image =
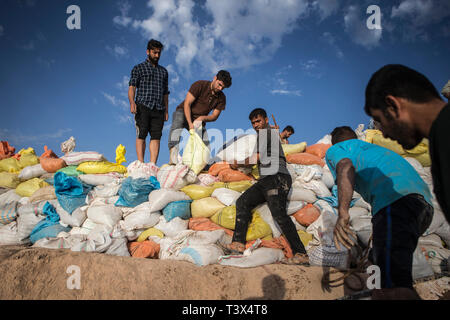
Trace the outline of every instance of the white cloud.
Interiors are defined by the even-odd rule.
[[[172,85],[174,85],[178,84],[180,79],[178,74],[175,70],[175,67],[173,65],[169,64],[166,68],[168,70],[169,76],[169,80]]]
[[[65,134],[73,130],[69,128],[64,129],[60,129],[57,131],[52,133],[34,134],[26,135],[21,132],[11,131],[7,129],[0,128],[0,135],[2,139],[8,141],[12,145],[16,145],[43,143],[43,144],[47,143],[51,140],[65,138]]]
[[[302,71],[307,75],[314,78],[320,79],[323,75],[323,71],[318,60],[314,59],[311,59],[307,61],[300,64],[301,66]]]
[[[299,90],[290,90],[278,89],[274,89],[276,90],[271,90],[270,93],[276,95],[274,94],[285,95],[290,95],[301,96],[301,91]]]
[[[203,67],[207,72],[215,73],[220,69],[240,68],[252,66],[270,60],[281,45],[282,37],[294,29],[297,21],[302,15],[307,13],[308,5],[307,0],[292,0],[288,1],[270,0],[252,0],[248,1],[234,0],[223,1],[207,0],[204,6],[195,5],[193,0],[173,0],[161,1],[151,0],[147,3],[152,12],[147,19],[141,20],[133,19],[133,23],[124,23],[126,15],[114,20],[115,24],[129,25],[142,32],[145,39],[154,38],[160,40],[168,49],[172,48],[176,54],[175,59],[177,67],[188,74],[193,63]],[[208,17],[208,23],[201,25],[196,15],[201,8]]]
[[[133,118],[131,115],[127,114],[120,114],[118,117],[119,123],[134,123]]]
[[[392,6],[391,19],[402,20],[406,22],[401,28],[403,31],[403,38],[407,40],[413,40],[417,38],[428,39],[428,34],[426,30],[427,26],[439,23],[442,21],[446,21],[450,15],[450,1],[446,0],[404,0],[397,6]],[[445,27],[443,30],[443,35],[446,36]]]
[[[132,20],[128,15],[129,11],[131,8],[131,6],[129,2],[128,1],[124,1],[119,3],[119,9],[121,13],[121,15],[113,18],[113,22],[117,25],[124,27],[128,26],[132,21]]]
[[[118,59],[128,56],[128,49],[125,48],[118,45],[115,45],[114,48],[110,47],[111,46],[106,46],[106,49],[107,51]]]
[[[129,105],[125,100],[117,98],[115,96],[102,92],[102,94],[113,106],[117,106],[122,108],[124,109],[128,109]]]
[[[334,36],[329,32],[325,32],[322,36],[322,40],[323,40],[329,44],[334,50],[336,52],[336,56],[341,59],[344,57],[344,53],[336,43],[336,40]]]
[[[318,10],[320,15],[321,21],[325,19],[337,11],[339,5],[339,1],[337,0],[316,0],[311,3],[312,8]]]
[[[129,82],[130,78],[129,77],[125,75],[120,82],[116,83],[116,88],[118,88],[121,96],[128,97]]]
[[[350,36],[353,42],[362,46],[368,49],[378,46],[382,36],[382,30],[378,29],[371,30],[367,28],[367,18],[370,16],[367,16],[365,10],[362,10],[360,6],[356,5],[352,5],[347,8],[346,13],[344,17],[345,29]]]

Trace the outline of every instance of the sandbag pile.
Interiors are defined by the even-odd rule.
[[[188,261],[200,266],[216,263],[229,266],[250,267],[272,263],[294,256],[290,247],[265,202],[254,209],[246,238],[246,253],[241,256],[225,256],[220,246],[231,242],[236,220],[236,200],[260,178],[257,167],[234,170],[228,164],[234,161],[243,161],[255,151],[256,135],[244,135],[228,142],[217,154],[212,166],[206,166],[205,148],[193,144],[203,142],[190,133],[193,139],[189,154],[182,163],[158,167],[151,163],[134,162],[125,167],[121,164],[109,162],[96,152],[74,152],[74,140],[63,142],[65,155],[61,157],[65,164],[53,174],[40,167],[24,174],[24,169],[36,166],[30,158],[29,165],[20,170],[19,164],[10,160],[0,168],[0,182],[4,181],[0,193],[0,244],[25,244],[48,248],[66,248],[74,251],[97,252],[121,256]],[[324,159],[331,142],[329,134],[310,147],[303,143],[283,146],[293,183],[288,197],[287,210],[308,253],[312,265],[348,268],[351,253],[347,250],[338,250],[333,244],[333,232],[338,216],[337,187]],[[441,272],[449,251],[444,247],[450,245],[450,228],[435,202],[435,216],[431,226],[420,240],[414,262],[414,275],[419,278],[428,272]],[[356,233],[361,246],[367,246],[372,232],[371,207],[355,191],[350,208],[350,224]],[[407,159],[431,187],[429,167],[423,167],[416,159]],[[23,181],[31,185],[27,194],[16,192]],[[46,149],[45,156],[53,161],[59,157]],[[192,150],[201,150],[200,161],[196,160]],[[361,130],[359,138],[366,138]],[[117,152],[124,152],[124,148],[117,148]]]

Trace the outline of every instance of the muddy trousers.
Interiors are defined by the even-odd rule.
[[[249,224],[252,218],[252,210],[257,206],[267,201],[267,203],[275,222],[277,223],[290,245],[293,253],[307,253],[300,239],[295,226],[291,218],[287,213],[287,198],[292,184],[292,180],[290,175],[278,173],[278,174],[265,177],[248,189],[239,197],[236,203],[236,220],[235,231],[233,237],[233,241],[246,244],[246,236]]]
[[[403,197],[386,207],[377,212],[372,219],[373,229],[373,244],[369,258],[375,265],[379,266],[381,273],[381,288],[405,287],[412,288],[413,284],[412,274],[413,254],[417,246],[419,237],[427,230],[431,223],[433,215],[433,207],[427,203],[422,195],[416,194],[410,194]]]

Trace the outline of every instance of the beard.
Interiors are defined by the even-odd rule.
[[[159,60],[159,58],[152,58],[149,54],[148,57],[149,61],[153,63],[153,64],[157,64]]]
[[[392,139],[397,141],[405,150],[409,150],[415,147],[421,142],[423,138],[419,132],[415,130],[405,123],[399,121],[392,129],[390,136],[392,136],[391,140]]]

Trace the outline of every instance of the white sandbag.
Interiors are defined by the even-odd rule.
[[[435,230],[435,233],[445,242],[448,247],[450,247],[450,225],[446,220],[440,227]]]
[[[47,173],[42,167],[40,163],[38,163],[38,164],[26,167],[19,172],[18,178],[23,181],[26,181],[35,178],[39,177]]]
[[[297,177],[297,175],[294,169],[293,164],[287,163],[286,162],[286,167],[288,171],[291,176],[292,181],[295,181]]]
[[[15,192],[15,190],[10,190],[0,195],[0,204],[7,204],[15,202],[18,202],[22,197]]]
[[[302,182],[307,182],[311,180],[312,179],[319,180],[322,178],[323,174],[323,168],[319,165],[309,165],[293,164],[289,164],[293,171],[294,170],[297,177],[297,179],[302,178]]]
[[[172,219],[171,221],[167,222],[163,215],[161,215],[160,218],[159,222],[153,227],[161,231],[168,237],[173,237],[177,236],[180,232],[188,229],[188,226],[189,220],[184,220],[178,217]]]
[[[423,254],[421,249],[418,245],[413,254],[412,276],[413,280],[429,277],[434,275],[433,269],[426,259],[425,255]]]
[[[333,234],[334,230],[338,217],[337,213],[335,209],[329,205],[329,203],[323,200],[319,200],[314,204],[321,212],[321,214],[317,220],[307,227],[306,232],[311,234],[314,236],[313,240],[309,242],[308,246],[314,246],[322,244],[328,246],[332,246],[333,242],[332,236],[328,236]]]
[[[288,195],[288,201],[304,201],[308,203],[313,203],[317,201],[318,200],[314,192],[311,190],[300,187],[292,187]]]
[[[405,157],[404,159],[409,162],[409,163],[417,172],[424,181],[426,183],[429,185],[432,185],[432,177],[430,172],[426,170],[418,160],[410,157]],[[434,188],[430,188],[430,191],[434,190],[432,189]]]
[[[211,197],[214,197],[226,206],[228,206],[235,205],[237,200],[242,194],[242,193],[226,188],[216,188],[211,195]]]
[[[219,258],[219,264],[227,266],[232,266],[244,268],[249,268],[254,267],[271,264],[281,261],[284,257],[284,254],[282,250],[278,249],[261,247],[261,248],[256,249],[248,256],[241,255],[239,256],[223,256]]]
[[[419,247],[423,254],[425,254],[427,261],[431,266],[434,272],[439,274],[448,271],[448,263],[450,256],[450,250],[443,248],[441,243],[439,246],[430,245],[428,244],[426,245],[419,243],[418,247]]]
[[[86,199],[86,204],[90,206],[100,205],[115,204],[118,200],[120,196],[118,195],[112,197],[106,198],[96,196],[95,192],[92,190],[87,194]]]
[[[294,216],[290,216],[291,219],[295,226],[297,231],[301,230],[306,232],[306,227],[301,225],[295,218]],[[280,230],[281,232],[281,229]]]
[[[326,135],[322,138],[315,143],[317,144],[332,144],[331,137],[331,136],[332,135],[328,134]]]
[[[311,266],[319,266],[334,267],[340,269],[347,269],[349,262],[349,250],[342,246],[346,250],[339,250],[333,245],[330,246],[322,245],[312,247],[307,251],[309,258],[309,262]]]
[[[182,191],[177,191],[169,189],[159,189],[153,191],[149,194],[150,212],[157,212],[161,211],[170,203],[175,201],[188,200],[192,199]]]
[[[117,256],[122,256],[127,257],[131,256],[128,250],[127,243],[128,243],[127,238],[118,238],[116,239],[112,239],[112,241],[110,245],[106,251],[105,250],[105,254]]]
[[[189,184],[195,183],[197,179],[197,175],[186,165],[180,163],[176,165],[168,165],[164,166],[158,171],[157,178],[159,182],[162,189],[166,189],[179,190],[185,186]]]
[[[307,205],[307,202],[303,201],[288,201],[287,204],[287,214],[290,215],[294,214],[295,213]]]
[[[322,182],[326,185],[328,189],[333,189],[331,188],[335,185],[335,181],[333,176],[328,166],[326,164],[323,168]]]
[[[85,152],[70,152],[61,157],[66,163],[69,166],[78,165],[84,162],[97,161],[103,161],[105,160],[102,154],[99,153],[94,151],[87,151]]]
[[[72,235],[79,234],[84,235],[88,235],[98,224],[91,220],[92,219],[87,218],[84,222],[81,227],[73,227],[70,231],[69,233]]]
[[[154,226],[160,222],[161,212],[151,212],[147,209],[141,210],[137,207],[135,212],[128,215],[122,220],[120,222],[121,227],[126,231],[130,231],[138,229],[150,228]],[[145,207],[148,208],[148,206]]]
[[[55,207],[56,211],[60,217],[60,224],[64,226],[79,227],[81,227],[87,217],[86,211],[88,207],[87,206],[79,207],[72,212],[72,214],[68,213],[67,211],[63,209],[59,203],[56,203],[54,207]]]
[[[198,181],[195,183],[204,186],[209,186],[215,183],[216,182],[220,181],[218,177],[215,177],[209,174],[203,173],[199,174],[197,177]]]
[[[275,220],[274,220],[270,210],[266,202],[264,204],[257,206],[254,210],[258,212],[263,220],[271,227],[272,233],[273,238],[277,238],[281,236],[282,232]]]
[[[310,181],[301,185],[301,186],[306,189],[312,190],[316,195],[318,197],[331,197],[332,195],[330,191],[324,183],[320,180],[312,180]]]
[[[353,207],[357,207],[362,208],[370,212],[371,212],[371,205],[364,200],[361,196],[355,196],[354,194],[353,199],[357,199],[356,200],[353,205]]]
[[[127,169],[128,177],[130,177],[134,179],[143,178],[149,179],[152,175],[156,177],[159,170],[159,169],[155,164],[151,162],[149,163],[145,163],[141,162],[137,160],[128,165]]]
[[[17,221],[14,221],[6,225],[0,225],[0,245],[19,245],[31,243],[30,242],[28,238],[24,238],[18,234]]]
[[[18,202],[20,207],[21,206],[22,206],[30,204],[30,200],[29,202],[30,197],[21,197]]]
[[[103,185],[111,183],[117,180],[118,179],[123,178],[123,175],[115,172],[111,172],[113,173],[99,174],[83,174],[78,176],[78,179],[87,184],[95,186]]]
[[[433,216],[433,217],[430,225],[424,233],[424,235],[435,233],[438,229],[442,229],[441,227],[446,224],[448,224],[439,204],[436,199],[434,193],[432,193]],[[448,236],[442,235],[446,238],[450,238],[450,234]]]
[[[96,223],[105,225],[111,228],[113,228],[116,223],[122,218],[122,211],[118,208],[113,205],[103,205],[101,206],[90,206],[87,211],[87,217]]]
[[[116,179],[116,180],[110,183],[102,185],[98,185],[93,189],[93,193],[94,191],[96,197],[107,198],[109,198],[117,195],[122,185],[121,179]]]
[[[216,157],[223,161],[230,163],[234,161],[243,161],[249,157],[254,153],[256,145],[257,139],[257,134],[250,134],[248,135],[244,135],[237,137],[235,141],[231,141],[227,142],[226,147],[218,152],[216,155]]]
[[[46,203],[48,202],[54,206],[57,204],[57,200],[51,200],[49,201],[43,201],[35,203],[22,206],[18,208],[17,215],[17,228],[19,239],[23,240],[28,238],[36,225],[42,220],[47,217],[43,214],[43,209]]]
[[[358,207],[351,207],[349,210],[350,220],[350,224],[352,228],[355,232],[357,232],[365,230],[372,230],[372,216],[368,210],[364,208]]]
[[[432,234],[425,236],[421,236],[418,241],[418,245],[427,246],[432,246],[440,248],[443,248],[442,240],[441,239],[438,235],[434,234]]]

